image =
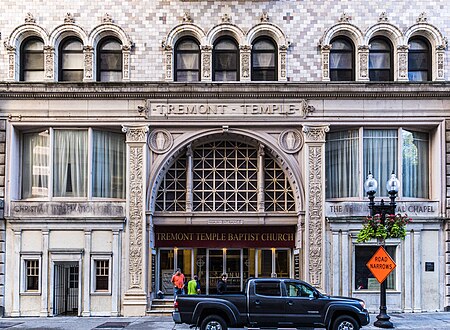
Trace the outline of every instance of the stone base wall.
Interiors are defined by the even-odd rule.
[[[444,307],[445,311],[450,311],[450,220],[449,222],[450,214],[450,120],[446,120],[446,132],[445,136],[446,142],[446,220],[444,228],[445,228],[445,286],[446,284],[445,292],[445,296]]]

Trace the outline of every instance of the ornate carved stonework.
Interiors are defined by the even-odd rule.
[[[278,143],[282,150],[286,152],[287,153],[294,153],[299,151],[303,146],[304,141],[303,138],[303,134],[297,130],[295,129],[289,129],[284,131],[279,135],[278,139]]]
[[[123,79],[125,80],[129,80],[130,78],[129,61],[130,63],[130,51],[128,50],[124,50],[122,47],[123,51]]]
[[[378,20],[378,22],[388,22],[389,20],[389,19],[386,12],[382,12],[379,17]]]
[[[330,80],[329,73],[329,56],[331,48],[331,45],[321,45],[322,57],[322,67],[323,79],[324,81],[328,81]]]
[[[426,23],[427,21],[427,16],[425,12],[422,12],[417,19],[416,18],[417,23]]]
[[[246,52],[242,54],[242,77],[245,78],[249,78],[250,76],[250,53],[248,52]]]
[[[92,79],[93,77],[93,47],[91,46],[86,46],[82,49],[84,49],[84,75],[85,79]]]
[[[105,14],[102,18],[102,23],[113,23],[113,20],[111,16],[107,13],[105,13]]]
[[[368,64],[369,48],[367,45],[363,45],[358,47],[359,57],[360,77],[363,81],[368,79]]]
[[[67,13],[64,19],[64,23],[68,24],[72,24],[76,22],[75,21],[74,17],[71,13]]]
[[[10,52],[8,56],[8,78],[12,80],[15,78],[15,54],[14,52]]]
[[[143,150],[141,146],[132,146],[130,149],[130,157],[129,164],[130,168],[129,199],[129,222],[128,226],[129,230],[129,272],[130,278],[129,285],[129,289],[143,289],[142,280],[142,274],[144,262],[142,253],[143,241],[143,228],[142,224],[143,220],[143,176],[142,165],[144,161],[143,156]]]
[[[44,46],[44,55],[45,59],[44,63],[45,79],[52,80],[54,77],[54,68],[53,70],[54,62],[54,48],[50,46]]]
[[[286,79],[287,74],[286,69],[286,53],[287,52],[284,51],[280,52],[280,77],[284,79],[282,80]]]
[[[260,21],[263,22],[269,22],[269,16],[267,12],[263,12],[261,16],[260,17]]]
[[[150,149],[154,152],[159,154],[167,152],[172,146],[173,144],[173,138],[169,131],[163,129],[159,129],[152,132],[151,132],[148,138],[148,145]]]
[[[183,17],[182,20],[183,23],[193,23],[193,21],[189,13],[187,12],[185,12]]]
[[[329,131],[329,127],[327,126],[305,126],[307,125],[303,126],[303,131],[305,134],[305,140],[308,142],[325,142],[325,133]]]
[[[33,24],[37,22],[36,21],[33,15],[29,12],[28,12],[25,18],[25,23],[29,24]]]
[[[165,57],[166,63],[166,71],[165,69],[166,75],[166,79],[172,79],[172,52],[170,51],[166,51],[166,59]]]
[[[148,126],[131,127],[127,126],[123,126],[122,129],[123,132],[126,133],[126,142],[130,142],[145,143],[146,141],[146,134],[149,130]]]
[[[231,17],[226,13],[222,15],[221,19],[222,23],[231,23]]]
[[[310,283],[317,287],[322,287],[323,264],[322,255],[324,249],[323,244],[323,220],[322,222],[323,213],[322,172],[322,150],[323,146],[311,146],[309,149],[309,157],[308,161],[309,165],[309,196],[308,205],[309,203],[308,214],[309,222],[308,229],[309,243],[308,250]]]
[[[342,23],[348,23],[352,18],[352,17],[348,15],[348,14],[344,12],[340,17],[338,21]]]
[[[444,55],[443,51],[441,51],[437,53],[437,74],[438,78],[443,78],[444,76]]]
[[[202,77],[208,80],[211,79],[211,52],[209,51],[207,52],[202,52]]]

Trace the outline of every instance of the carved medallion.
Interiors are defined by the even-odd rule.
[[[148,145],[151,150],[156,153],[164,153],[166,152],[172,147],[173,143],[173,138],[171,134],[166,130],[158,129],[160,130],[155,130],[149,134],[148,139]]]
[[[304,141],[302,133],[295,129],[287,129],[280,134],[278,138],[278,143],[281,148],[287,153],[293,153],[297,152],[303,147]]]

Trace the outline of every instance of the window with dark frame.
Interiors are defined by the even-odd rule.
[[[213,81],[239,81],[239,49],[237,43],[232,38],[226,37],[222,37],[215,42],[213,49]]]
[[[176,43],[175,50],[175,71],[174,80],[177,81],[187,82],[192,81],[200,81],[200,48],[198,43],[195,39],[191,38],[183,38]]]
[[[20,81],[43,81],[44,77],[44,44],[41,38],[34,37],[30,37],[25,40],[21,45],[20,58]]]
[[[115,38],[108,37],[101,40],[98,46],[97,59],[97,81],[101,81],[105,82],[112,81],[122,81],[122,46],[120,42]]]
[[[372,257],[379,248],[379,245],[367,246],[360,246],[356,245],[355,248],[355,290],[379,290],[380,285],[377,280],[366,265],[367,263]],[[395,270],[393,270],[386,279],[386,288],[390,290],[395,290]],[[385,248],[388,253],[395,262],[396,259],[395,246],[386,246]]]
[[[26,277],[25,280],[26,281],[25,286],[26,291],[38,291],[39,289],[39,260],[37,259],[31,259],[29,260],[25,260]]]
[[[270,296],[281,296],[280,282],[255,282],[255,293],[259,295]]]
[[[370,81],[393,81],[393,60],[392,45],[390,41],[386,38],[382,37],[375,37],[370,41],[369,62],[369,75]]]
[[[355,81],[354,66],[355,61],[354,56],[354,47],[353,43],[350,39],[346,37],[341,36],[332,40],[331,45],[329,64],[330,70],[330,81]]]
[[[62,41],[59,51],[59,81],[83,81],[84,65],[83,44],[78,38],[70,37]]]
[[[252,46],[252,76],[251,74],[252,81],[277,81],[277,51],[276,53],[277,48],[276,45],[272,39],[266,37],[262,37],[255,40]]]
[[[432,81],[431,72],[431,47],[429,43],[425,38],[420,37],[410,38],[409,44],[408,61],[408,75],[409,81]]]
[[[109,260],[96,260],[95,263],[95,291],[109,291]]]

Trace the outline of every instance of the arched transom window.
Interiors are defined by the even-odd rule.
[[[156,211],[166,211],[183,212],[189,209],[195,212],[295,212],[295,201],[293,191],[285,174],[274,158],[266,153],[259,153],[257,148],[242,142],[232,141],[216,141],[198,146],[188,153],[179,157],[166,173],[161,182],[157,196],[155,207]],[[192,194],[187,194],[187,187],[192,187]],[[259,194],[259,186],[263,188],[264,194]],[[264,210],[257,208],[260,204],[264,204]]]

